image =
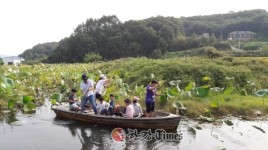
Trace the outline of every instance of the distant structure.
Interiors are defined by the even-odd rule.
[[[202,36],[206,38],[209,38],[209,33],[203,33]]]
[[[24,59],[16,56],[12,56],[8,57],[3,57],[2,59],[4,63],[4,65],[13,65],[17,66],[21,64],[22,61],[24,61]]]
[[[234,31],[229,34],[229,38],[227,39],[233,40],[248,41],[253,40],[255,35],[256,35],[256,33],[249,31]]]

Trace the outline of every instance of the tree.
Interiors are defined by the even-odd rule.
[[[209,42],[209,38],[207,37],[201,36],[203,37],[199,38],[200,44],[202,46],[207,46]]]
[[[152,58],[157,59],[162,58],[162,53],[160,49],[155,49],[151,55]]]
[[[268,18],[266,18],[264,22],[262,24],[260,28],[260,35],[261,33],[264,37],[268,37]]]
[[[188,43],[190,48],[195,48],[199,47],[200,43],[199,41],[196,33],[193,33],[190,38],[187,39],[187,43]]]
[[[53,53],[53,52],[58,46],[58,42],[50,42],[48,43],[38,44],[34,46],[30,49],[25,50],[22,54],[19,55],[19,57],[21,57],[25,59],[27,61],[32,60],[36,60],[48,57],[49,55]]]
[[[0,59],[0,65],[3,65],[4,63],[1,57]]]
[[[214,44],[216,42],[216,38],[214,32],[209,38],[209,44],[210,46]]]
[[[259,36],[261,32],[263,36],[268,38],[267,27],[268,13],[264,10],[253,10],[251,11],[244,11],[233,13],[213,15],[204,16],[184,17],[178,18],[157,16],[142,20],[131,20],[123,23],[115,16],[104,16],[98,19],[94,19],[90,18],[76,27],[73,34],[69,37],[60,41],[58,46],[48,58],[48,62],[53,63],[65,62],[69,63],[80,62],[84,62],[84,58],[86,54],[97,53],[105,60],[109,60],[127,57],[133,57],[142,56],[151,57],[156,55],[160,50],[162,55],[169,51],[180,51],[198,48],[204,46],[217,46],[216,41],[216,37],[220,37],[221,34],[224,40],[230,32],[237,30],[247,30],[256,32]],[[211,36],[207,38],[199,36],[204,33],[209,33]],[[37,57],[35,53],[32,52],[27,55],[33,57]]]
[[[101,60],[103,58],[97,53],[89,53],[84,56],[84,61],[85,63],[92,62],[96,62]]]

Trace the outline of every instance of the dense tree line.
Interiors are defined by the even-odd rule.
[[[159,58],[168,51],[181,51],[206,46],[213,46],[220,50],[229,47],[226,43],[222,43],[222,40],[227,39],[229,33],[238,30],[242,30],[256,32],[258,36],[263,38],[268,37],[268,13],[264,10],[250,10],[252,11],[231,12],[227,14],[221,14],[204,16],[186,17],[177,18],[171,17],[165,17],[159,16],[137,21],[133,20],[122,22],[115,16],[104,16],[99,19],[88,19],[77,26],[71,36],[59,41],[57,48],[48,57],[47,62],[52,63],[67,62],[67,63],[95,61],[101,59],[106,60],[110,60],[125,57],[132,57],[145,56],[151,58]],[[209,38],[200,35],[204,33],[209,33]],[[36,56],[30,55],[31,58]]]
[[[99,19],[89,19],[84,23],[78,25],[71,36],[59,42],[59,46],[55,51],[48,59],[49,62],[79,62],[83,61],[84,56],[91,53],[100,54],[103,59],[115,59],[123,57],[134,57],[141,56],[152,57],[152,52],[161,50],[161,54],[164,53],[171,48],[171,44],[178,34],[182,32],[179,20],[174,18],[157,17],[139,21],[133,21],[133,20],[123,23],[115,16],[104,16]],[[64,52],[64,57],[59,57],[63,54]]]
[[[3,65],[4,63],[1,57],[0,59],[0,65]]]
[[[34,46],[30,49],[25,50],[21,55],[20,53],[19,57],[21,57],[25,59],[26,60],[32,60],[45,58],[52,54],[52,53],[58,46],[58,42],[50,42],[48,43],[38,44]]]
[[[209,33],[213,33],[218,37],[227,38],[229,33],[236,30],[241,31],[250,31],[255,32],[260,36],[268,38],[268,13],[264,10],[256,9],[258,10],[253,10],[237,12],[230,12],[227,14],[218,14],[205,16],[183,17],[179,18],[183,22],[183,26],[184,30],[186,36],[190,36],[193,33],[200,34],[204,33],[204,31]]]

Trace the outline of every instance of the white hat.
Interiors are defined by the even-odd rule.
[[[107,103],[106,102],[105,107],[109,107],[109,104]]]
[[[107,77],[103,74],[100,74],[100,78],[105,78]]]
[[[135,96],[134,95],[133,100],[135,100],[139,101],[140,100],[139,97]]]

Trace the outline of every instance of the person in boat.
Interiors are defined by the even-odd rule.
[[[145,99],[146,105],[146,111],[145,116],[148,117],[154,117],[154,113],[155,101],[155,96],[161,96],[158,94],[157,93],[158,82],[156,80],[152,80],[151,83],[152,84],[149,84],[146,88],[146,101]]]
[[[72,89],[71,92],[71,94],[69,96],[69,106],[71,111],[76,111],[80,110],[80,108],[77,103],[78,100],[76,96],[77,90],[76,89]]]
[[[120,105],[116,104],[118,105],[115,105],[114,110],[114,114],[115,116],[119,116],[123,117],[124,112],[123,114],[122,110],[121,112]]]
[[[104,74],[101,74],[99,79],[96,85],[95,91],[95,95],[96,99],[98,99],[103,96],[103,93],[107,84],[111,81],[110,80],[109,78],[108,80]]]
[[[82,82],[80,83],[80,87],[82,91],[83,97],[83,99],[81,105],[81,112],[82,114],[85,110],[85,106],[88,100],[91,104],[95,113],[96,114],[97,114],[96,103],[95,105],[94,94],[93,90],[94,88],[94,83],[91,79],[87,79],[89,78],[84,74],[83,73],[81,80],[82,78]]]
[[[123,113],[123,117],[132,118],[133,118],[134,114],[134,110],[133,105],[132,105],[130,100],[129,99],[125,99],[124,102],[126,106],[126,110],[124,114]]]
[[[138,102],[140,99],[136,96],[134,96],[133,99],[133,103],[132,104],[134,109],[134,113],[133,117],[139,117],[143,115],[143,112],[141,106]]]
[[[105,115],[109,114],[108,113],[109,103],[107,103],[106,100],[105,102],[103,97],[99,97],[99,102],[98,102],[96,107],[97,109],[98,114]]]
[[[110,115],[114,115],[115,103],[115,96],[112,94],[110,94],[110,96],[109,105],[110,105],[108,110]]]

